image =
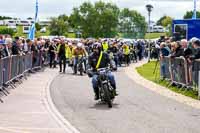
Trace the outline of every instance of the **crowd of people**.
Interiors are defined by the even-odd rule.
[[[123,65],[128,66],[132,62],[136,62],[143,59],[148,57],[148,53],[150,50],[150,57],[156,59],[161,60],[161,72],[164,77],[165,75],[165,69],[166,65],[165,62],[162,62],[163,58],[167,56],[171,58],[182,57],[187,60],[188,64],[192,64],[194,59],[200,59],[200,40],[197,38],[192,38],[189,42],[185,39],[179,41],[175,41],[171,38],[166,38],[158,40],[158,41],[134,40],[129,41],[121,39],[69,39],[56,37],[52,39],[44,38],[37,38],[33,40],[27,39],[23,37],[18,37],[12,38],[9,35],[5,36],[0,36],[0,59],[17,55],[20,56],[28,54],[32,54],[32,64],[36,63],[39,56],[42,63],[47,62],[50,68],[56,68],[59,63],[59,73],[65,73],[67,65],[72,68],[73,74],[77,74],[79,70],[78,66],[79,62],[83,63],[83,72],[86,73],[89,68],[93,67],[94,69],[98,66],[107,66],[109,63],[114,72],[119,67]],[[115,81],[113,75],[109,75],[111,80],[113,84],[113,88],[115,88]],[[96,86],[95,77],[93,77],[93,87],[95,91]],[[103,58],[103,63],[99,62],[99,58]],[[98,57],[93,53],[98,52]],[[106,53],[101,55],[101,52]],[[98,97],[94,98],[98,100]]]
[[[172,60],[177,58],[178,57],[185,60],[185,63],[183,64],[182,65],[183,70],[179,70],[181,72],[177,72],[178,75],[183,75],[185,72],[188,80],[188,84],[192,84],[194,82],[194,78],[195,74],[197,76],[195,69],[195,67],[197,67],[199,66],[194,63],[199,63],[194,60],[199,59],[200,59],[200,41],[199,39],[194,37],[189,41],[188,41],[185,39],[183,39],[179,41],[174,41],[173,39],[167,38],[163,39],[163,40],[156,44],[155,49],[158,49],[155,51],[159,51],[160,60],[161,64],[161,74],[163,79],[167,78],[168,72],[169,71],[166,71],[168,65],[167,64],[166,60],[164,60],[166,56],[167,57]],[[180,80],[181,79],[186,77],[183,77],[179,76]],[[171,66],[173,70],[177,68],[173,68],[173,66]],[[174,75],[171,75],[171,79],[173,76]],[[185,70],[186,68],[187,70],[187,71]],[[180,69],[180,67],[178,68]],[[186,66],[188,67],[185,67]]]
[[[35,63],[38,62],[38,58],[43,63],[48,62],[50,68],[56,68],[59,63],[59,73],[65,73],[67,65],[72,68],[73,74],[77,74],[79,70],[79,62],[83,63],[83,73],[89,74],[88,70],[91,69],[94,73],[98,68],[111,67],[112,71],[116,71],[118,67],[120,67],[123,65],[128,66],[133,61],[137,62],[137,60],[142,60],[147,54],[146,50],[147,42],[143,40],[127,41],[122,40],[118,39],[72,39],[60,38],[56,37],[52,39],[44,38],[37,38],[33,40],[27,39],[23,37],[16,37],[13,39],[9,36],[0,36],[0,60],[7,57],[18,56],[24,56],[27,54],[32,54],[32,65],[34,66]],[[99,99],[98,93],[99,95],[97,84],[98,86],[97,75],[94,74],[92,77],[92,84],[95,94],[95,100]],[[114,90],[116,89],[115,79],[112,73],[108,73],[108,77]],[[117,95],[116,91],[115,90],[115,94]]]
[[[121,40],[113,39],[100,39],[96,40],[96,39],[73,40],[71,40],[63,38],[56,38],[49,40],[51,39],[38,38],[34,40],[27,39],[23,37],[16,37],[13,39],[9,36],[0,36],[0,59],[3,58],[14,55],[24,55],[28,54],[33,53],[33,63],[36,62],[36,57],[40,54],[38,53],[42,53],[42,60],[48,60],[48,61],[50,68],[55,68],[58,63],[60,67],[60,72],[65,72],[67,62],[69,66],[75,66],[74,69],[74,73],[77,73],[76,67],[78,63],[78,56],[83,56],[87,58],[88,56],[92,51],[92,47],[95,43],[99,43],[102,47],[102,51],[109,53],[111,59],[112,57],[116,66],[121,66],[124,62],[124,64],[129,65],[132,60],[137,61],[138,59],[140,60],[146,56],[145,51],[146,43],[148,43],[143,40],[140,40],[132,42],[126,42]],[[85,72],[86,71],[87,63],[88,62],[84,61]]]

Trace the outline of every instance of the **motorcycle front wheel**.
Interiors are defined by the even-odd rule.
[[[109,108],[112,108],[112,101],[109,89],[109,85],[108,84],[104,84],[103,86],[104,94],[105,101],[107,102]]]

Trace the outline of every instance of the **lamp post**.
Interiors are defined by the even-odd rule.
[[[147,4],[146,7],[146,8],[148,12],[148,33],[150,33],[150,20],[151,14],[153,7],[151,4]],[[150,44],[150,40],[149,39],[148,46],[149,49],[148,54],[148,62],[150,62],[150,52],[151,48]]]

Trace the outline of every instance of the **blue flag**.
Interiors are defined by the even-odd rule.
[[[196,15],[196,6],[197,0],[194,0],[194,7],[192,19],[196,19],[197,18]]]
[[[36,0],[36,4],[35,13],[35,17],[33,25],[32,24],[31,28],[29,32],[28,38],[32,40],[34,40],[35,36],[35,30],[36,32],[35,24],[37,20],[38,14],[38,0]]]

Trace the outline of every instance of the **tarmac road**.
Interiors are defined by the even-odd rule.
[[[55,105],[62,115],[75,127],[82,133],[200,133],[200,110],[191,107],[160,95],[151,91],[147,88],[142,87],[141,85],[137,84],[132,80],[125,74],[125,68],[122,68],[115,74],[118,88],[119,95],[114,102],[114,106],[111,110],[107,106],[97,102],[93,100],[94,98],[93,89],[92,91],[90,80],[87,76],[76,76],[69,74],[62,74],[55,78],[51,85],[50,89],[52,98]]]

